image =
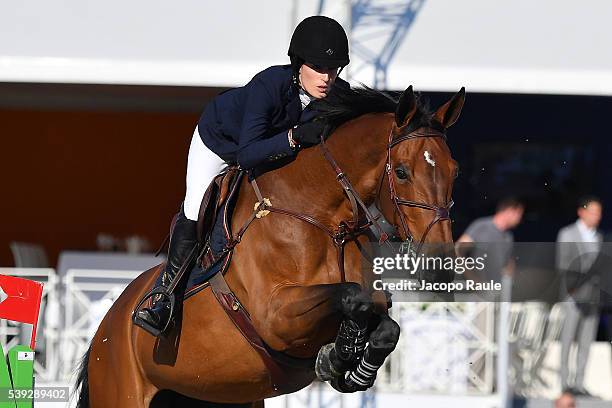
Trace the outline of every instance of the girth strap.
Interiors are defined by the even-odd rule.
[[[222,273],[217,273],[209,281],[213,293],[219,303],[223,308],[230,319],[243,336],[250,344],[254,350],[258,353],[267,369],[269,374],[272,385],[275,391],[285,392],[289,390],[287,380],[289,376],[269,353],[268,348],[257,332],[253,325],[249,315],[240,302],[228,286]]]

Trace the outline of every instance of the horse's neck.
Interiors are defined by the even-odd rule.
[[[386,156],[386,151],[391,114],[368,114],[347,123],[331,136],[327,145],[338,166],[347,177],[356,191],[367,205],[374,200]],[[347,204],[346,195],[341,191],[339,182],[334,180],[339,192],[338,197]],[[327,168],[331,170],[331,166],[327,162]],[[335,179],[336,174],[332,173]]]
[[[304,213],[337,224],[340,220],[347,219],[350,215],[350,206],[340,184],[336,179],[336,174],[319,147],[314,147],[301,152],[296,160],[278,171],[268,174],[261,178],[260,186],[274,197],[272,204]],[[369,114],[348,122],[342,126],[327,140],[326,145],[332,156],[342,171],[349,179],[356,191],[367,204],[373,201],[384,164],[388,134],[391,124],[392,114]]]

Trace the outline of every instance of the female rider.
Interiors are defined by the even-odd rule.
[[[288,52],[292,64],[270,67],[257,74],[245,86],[224,92],[213,99],[207,106],[200,118],[194,132],[189,151],[186,180],[186,195],[171,236],[167,264],[156,287],[168,287],[197,241],[196,224],[200,205],[206,188],[226,163],[237,163],[243,169],[251,169],[260,164],[296,155],[300,148],[318,143],[322,128],[321,123],[311,120],[317,112],[306,107],[312,100],[326,97],[334,83],[347,88],[349,83],[337,77],[340,72],[349,62],[347,36],[341,25],[333,19],[322,16],[311,16],[302,21],[296,28],[292,36]],[[136,319],[146,322],[147,330],[157,336],[171,318],[169,301],[164,297],[153,300],[153,306],[138,311]]]

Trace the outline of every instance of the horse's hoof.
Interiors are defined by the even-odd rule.
[[[333,388],[342,393],[352,393],[360,391],[365,391],[373,386],[374,380],[363,385],[355,382],[350,379],[344,378],[346,376],[342,375],[335,378],[329,383]]]
[[[334,370],[334,369],[330,359],[330,353],[334,348],[334,343],[330,343],[321,347],[317,356],[315,366],[315,371],[316,375],[319,380],[324,382],[333,380],[336,376],[341,375]]]

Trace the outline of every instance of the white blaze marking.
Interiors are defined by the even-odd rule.
[[[425,161],[433,167],[435,167],[435,160],[433,160],[431,154],[427,151],[425,151],[424,154]]]

